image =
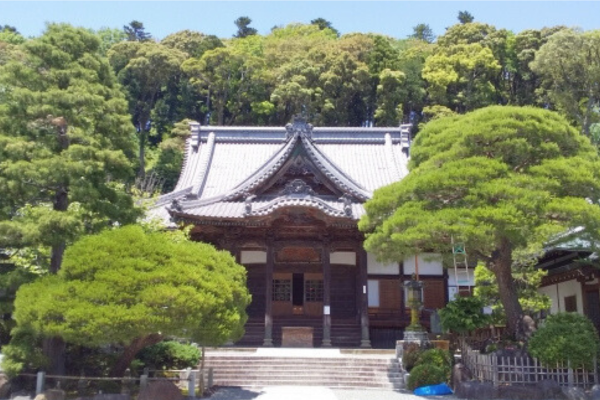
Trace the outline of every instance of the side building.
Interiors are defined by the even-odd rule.
[[[194,240],[208,242],[231,252],[247,270],[247,283],[253,299],[247,311],[249,316],[245,335],[238,344],[250,346],[280,346],[285,329],[300,326],[311,330],[313,346],[363,347],[392,345],[410,322],[402,286],[416,271],[425,283],[423,325],[429,325],[428,311],[442,308],[453,293],[461,289],[448,286],[448,275],[440,261],[426,254],[389,264],[380,263],[363,249],[364,235],[357,229],[357,222],[365,212],[363,205],[378,188],[406,177],[410,142],[410,125],[388,128],[314,128],[300,119],[284,127],[215,127],[192,124],[181,175],[174,191],[159,198],[149,213],[174,227],[181,223],[192,225],[191,235]]]

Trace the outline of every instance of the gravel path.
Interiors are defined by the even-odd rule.
[[[426,398],[414,395],[407,391],[365,390],[351,390],[331,389],[324,387],[300,386],[273,386],[259,389],[223,388],[218,389],[212,396],[207,399],[212,400],[375,400],[422,400]],[[456,396],[427,396],[427,399],[436,400],[456,400]]]

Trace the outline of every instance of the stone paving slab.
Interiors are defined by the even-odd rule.
[[[456,397],[452,395],[444,396],[429,396],[425,397],[417,396],[407,391],[377,390],[353,390],[331,389],[324,387],[292,386],[274,386],[258,389],[226,388],[219,388],[208,400],[375,400],[422,400],[426,399],[435,400],[456,400]]]

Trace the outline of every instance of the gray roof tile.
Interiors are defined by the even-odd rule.
[[[354,201],[351,215],[344,214],[344,202],[319,199],[313,196],[283,196],[276,199],[251,201],[252,210],[248,215],[245,202],[241,201],[244,192],[251,190],[274,174],[286,160],[295,142],[300,140],[314,162],[340,189],[363,201],[371,197],[374,190],[399,180],[406,176],[408,159],[403,151],[409,142],[407,126],[392,128],[313,128],[310,137],[298,133],[291,138],[285,128],[245,127],[202,127],[191,125],[191,135],[186,144],[184,163],[179,180],[174,191],[159,198],[149,212],[149,217],[155,216],[167,221],[169,217],[168,208],[176,199],[183,213],[192,216],[212,218],[243,218],[249,215],[257,216],[266,215],[281,207],[302,207],[317,208],[328,215],[356,220],[365,212],[361,203]]]

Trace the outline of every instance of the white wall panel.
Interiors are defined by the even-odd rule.
[[[266,263],[266,251],[241,251],[241,258],[240,262],[244,265],[255,264],[262,264]]]
[[[439,254],[431,253],[422,253],[418,255],[418,263],[419,275],[443,275],[443,269],[441,257]],[[415,271],[415,257],[411,256],[404,260],[404,275],[412,275]]]
[[[356,265],[356,256],[355,252],[332,252],[330,255],[330,264],[352,265]]]
[[[367,253],[368,274],[385,275],[395,275],[399,274],[399,263],[382,263],[378,262],[373,254]]]

